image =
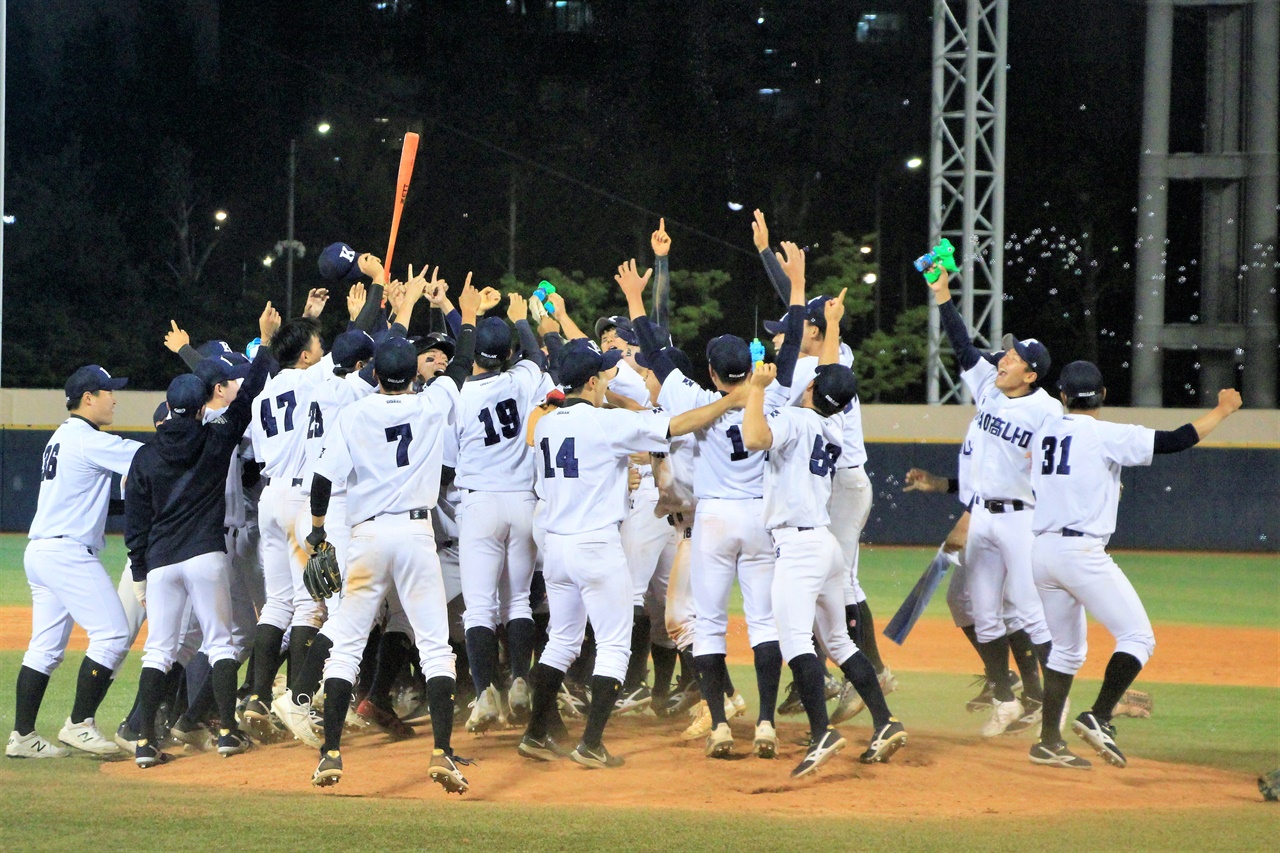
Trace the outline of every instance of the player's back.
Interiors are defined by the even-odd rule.
[[[841,414],[824,417],[811,408],[785,407],[768,413],[767,418],[773,437],[765,474],[764,518],[767,529],[783,527],[824,527],[830,524],[828,505],[832,490],[832,479],[840,455],[844,431]]]
[[[865,464],[867,459],[859,399],[855,396],[842,411],[843,436],[841,441],[842,453],[837,463],[840,468],[856,467]],[[775,384],[771,385],[766,407],[771,403],[783,405],[779,398],[785,399],[785,405],[798,406],[808,384],[814,380],[819,361],[816,356],[803,356],[797,360],[790,388],[781,389]],[[852,369],[854,364],[853,352],[848,346],[842,343],[839,350],[839,363]]]
[[[103,535],[108,508],[113,472],[126,475],[134,454],[142,443],[102,432],[83,418],[72,416],[57,428],[47,443],[42,456],[37,508],[29,530],[29,539],[66,537],[100,550],[106,544]]]
[[[300,479],[306,467],[306,452],[305,443],[312,390],[315,383],[323,378],[324,371],[332,371],[332,360],[326,356],[321,362],[306,369],[296,368],[283,369],[275,376],[268,380],[261,393],[253,400],[251,434],[256,458],[264,464],[263,474],[273,480]]]
[[[301,475],[304,490],[309,490],[311,477],[324,445],[327,424],[331,424],[346,406],[374,393],[376,389],[354,372],[341,377],[331,373],[311,387],[304,444],[304,461]],[[333,495],[342,494],[346,484],[333,483]]]
[[[742,410],[731,410],[706,429],[694,433],[695,451],[693,480],[694,494],[699,500],[710,499],[746,500],[762,497],[765,456],[763,451],[752,452],[746,449],[741,430],[743,417]],[[678,415],[712,403],[721,397],[721,392],[706,390],[676,369],[665,379],[659,398],[662,409]]]
[[[1103,422],[1091,416],[1068,415],[1046,423],[1038,434],[1037,449],[1033,457],[1032,478],[1037,500],[1033,524],[1035,532],[1057,532],[1064,529],[1105,539],[1114,533],[1119,500],[1121,471],[1124,466],[1150,465],[1154,451],[1154,430],[1139,426]]]
[[[456,480],[458,487],[471,490],[501,492],[532,490],[536,476],[532,452],[524,437],[524,427],[543,374],[534,362],[522,359],[508,371],[474,375],[463,384],[457,427],[458,445]]]

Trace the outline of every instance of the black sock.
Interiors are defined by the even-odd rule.
[[[978,642],[977,648],[984,664],[986,680],[994,686],[994,697],[997,701],[1008,702],[1014,699],[1009,679],[1008,661],[1009,655],[1009,642],[1006,636],[989,642]]]
[[[451,639],[449,643],[455,657],[455,670],[457,674],[455,682],[455,696],[463,695],[472,696],[474,691],[471,673],[469,657],[466,647],[465,639],[455,641]],[[415,646],[410,653],[416,656],[417,650]]]
[[[981,658],[981,650],[976,635],[976,630],[973,625],[969,625],[960,628],[975,650]]]
[[[204,689],[211,672],[211,665],[206,654],[202,652],[198,652],[186,668],[185,676],[186,694],[188,698],[188,710]],[[199,720],[199,717],[188,715],[189,719]],[[213,706],[211,704],[204,707],[206,711]]]
[[[158,669],[144,666],[141,671],[138,686],[138,700],[139,726],[136,730],[141,738],[154,743],[156,737],[155,724],[156,711],[161,701],[161,694],[165,673]]]
[[[1008,633],[1008,643],[1023,682],[1023,695],[1028,698],[1039,701],[1044,697],[1040,679],[1039,662],[1035,647],[1025,629]]]
[[[509,654],[512,677],[528,680],[531,666],[536,635],[536,627],[533,619],[521,618],[508,622],[506,626]]]
[[[363,651],[357,680],[354,686],[354,694],[362,698],[369,694],[374,676],[377,668],[377,658],[383,632],[382,628],[375,626],[370,632]]]
[[[591,682],[591,703],[588,711],[586,724],[581,740],[589,749],[597,749],[601,744],[603,733],[623,685],[617,679],[600,675],[593,675]]]
[[[98,707],[105,696],[111,684],[112,671],[85,656],[82,660],[78,675],[75,697],[70,719],[72,723],[79,723],[94,716]]]
[[[1115,706],[1136,679],[1143,666],[1136,657],[1124,652],[1115,652],[1110,659],[1106,669],[1102,686],[1091,710],[1101,722],[1108,724],[1111,720]]]
[[[193,724],[199,724],[204,720],[214,705],[215,695],[215,686],[211,675],[203,679],[194,699],[189,703],[187,709],[179,716],[179,720],[187,729]]]
[[[776,640],[757,644],[753,649],[757,684],[759,695],[759,711],[758,722],[765,721],[774,722],[783,660],[779,644]]]
[[[862,629],[859,609],[857,604],[846,604],[844,609],[846,620],[846,629],[851,640],[857,647],[862,648]]]
[[[408,660],[412,641],[407,634],[397,631],[386,631],[381,634],[375,672],[365,698],[386,711],[391,709],[391,691],[394,683]]]
[[[1043,643],[1035,644],[1034,646],[1037,658],[1040,664],[1042,670],[1047,666],[1049,657],[1052,650],[1052,640]]]
[[[863,700],[872,717],[874,726],[878,730],[890,722],[891,714],[872,663],[862,651],[858,650],[841,665],[841,670]]]
[[[633,606],[633,622],[630,645],[630,655],[625,679],[623,683],[625,691],[629,693],[643,686],[648,672],[648,661],[650,650],[651,618],[642,606]]]
[[[857,604],[859,615],[859,630],[860,640],[856,641],[856,645],[867,657],[877,674],[883,672],[885,665],[879,654],[878,645],[873,616],[867,601],[863,600]]]
[[[289,634],[289,647],[287,684],[296,696],[301,692],[298,688],[299,674],[303,669],[307,654],[314,639],[319,634],[319,629],[311,626],[291,626]]]
[[[549,638],[548,632],[550,617],[550,613],[541,613],[535,612],[533,616],[533,620],[535,627],[535,635],[534,646],[535,658],[540,658],[545,648]]]
[[[724,706],[725,690],[724,692],[725,655],[712,654],[695,656],[702,696],[707,703],[711,715],[713,728],[726,721]]]
[[[456,682],[454,678],[446,676],[435,676],[426,681],[426,691],[431,717],[435,748],[443,750],[447,754],[452,755],[451,742],[454,713],[454,693]]]
[[[353,689],[352,683],[343,679],[329,678],[324,681],[325,702],[323,751],[339,750],[344,723],[350,706]]]
[[[698,684],[698,678],[697,669],[694,656],[691,647],[678,651],[680,663],[680,672],[678,684],[686,686]]]
[[[559,691],[566,673],[540,662],[531,669],[531,680],[533,684],[533,692],[530,717],[526,734],[532,738],[540,740],[547,735],[551,715],[556,712]]]
[[[51,676],[24,665],[20,669],[17,679],[15,721],[14,730],[21,735],[27,735],[34,731],[39,710]]]
[[[260,623],[256,629],[253,655],[254,659],[253,687],[250,695],[255,696],[263,703],[269,705],[272,697],[272,685],[280,665],[281,653],[284,631],[272,625]]]
[[[659,697],[665,697],[669,695],[672,677],[674,673],[677,657],[676,649],[654,644],[650,649],[654,665],[654,672],[653,695]]]
[[[237,692],[238,698],[242,699],[248,697],[252,692],[254,673],[254,662],[255,658],[252,649],[244,665],[245,677]]]
[[[806,653],[793,658],[789,663],[794,681],[801,696],[810,725],[811,735],[815,742],[820,739],[829,727],[829,719],[825,703],[825,688],[822,668],[815,654]]]
[[[319,632],[311,641],[310,646],[297,671],[293,680],[292,692],[295,703],[305,696],[309,701],[318,692],[323,675],[323,671],[333,645],[331,638]]]
[[[162,686],[158,707],[167,706],[168,712],[166,718],[159,721],[166,726],[171,726],[185,710],[187,705],[185,670],[183,665],[174,663],[161,681]]]
[[[211,691],[218,710],[220,730],[237,731],[238,729],[235,718],[236,692],[239,666],[234,657],[214,662],[208,681],[211,685]]]
[[[466,630],[466,642],[472,677],[477,696],[495,681],[499,662],[499,647],[497,635],[493,629],[485,627],[473,627]]]
[[[737,692],[728,669],[725,655],[720,655],[720,660],[721,680],[723,687],[723,692],[724,696],[732,696]]]
[[[1061,716],[1073,682],[1074,676],[1044,667],[1044,693],[1041,729],[1041,742],[1051,745],[1063,740],[1060,728]]]

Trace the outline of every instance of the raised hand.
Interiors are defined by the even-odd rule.
[[[314,288],[309,291],[307,299],[304,307],[302,317],[310,319],[314,319],[319,317],[328,300],[329,296],[328,290],[324,288]]]
[[[280,327],[282,321],[279,313],[268,300],[259,319],[259,327],[262,346],[269,346],[274,336]]]
[[[783,241],[780,245],[784,253],[777,253],[777,258],[784,271],[794,286],[799,282],[802,286],[805,280],[805,253],[795,242]]]
[[[754,219],[752,223],[753,242],[758,252],[768,249],[769,245],[769,233],[765,217],[761,210],[757,209],[753,211]]]
[[[547,295],[547,301],[553,305],[555,309],[554,313],[556,317],[564,317],[566,309],[565,303],[562,295],[558,292]]]
[[[389,306],[391,315],[396,316],[400,315],[406,288],[405,284],[397,280],[393,280],[386,285],[384,292],[387,304]]]
[[[828,329],[838,328],[840,321],[844,315],[845,311],[844,302],[847,291],[845,287],[836,298],[827,300],[824,306],[824,314]]]
[[[1242,408],[1242,397],[1239,391],[1234,389],[1220,389],[1218,397],[1218,408],[1222,410],[1224,414],[1229,415]]]
[[[615,276],[615,280],[629,300],[633,298],[638,298],[642,296],[644,289],[652,276],[653,270],[648,270],[643,277],[639,275],[636,260],[632,259],[618,266],[618,272]]]
[[[660,218],[659,228],[651,234],[651,246],[655,256],[665,256],[669,254],[671,242],[670,238],[665,229],[665,218]]]
[[[486,287],[479,291],[480,297],[480,302],[478,310],[478,314],[484,314],[488,312],[498,305],[502,299],[502,295],[496,288],[490,287]]]
[[[507,316],[510,321],[514,323],[528,319],[528,306],[523,297],[518,293],[512,292],[508,294],[508,303]]]
[[[458,305],[463,324],[473,325],[482,305],[482,294],[471,285],[472,273],[468,272],[464,286],[459,296]]]
[[[772,363],[761,363],[756,366],[748,381],[751,386],[762,390],[766,388],[776,379],[777,371],[777,365]]]
[[[184,330],[180,329],[175,320],[171,320],[171,328],[166,334],[164,340],[164,346],[172,352],[176,354],[185,346],[190,345],[190,335]]]
[[[940,274],[936,280],[932,282],[925,281],[934,294],[935,300],[939,305],[943,304],[951,299],[951,295],[949,289],[949,273],[945,267],[938,266]]]
[[[408,268],[409,280],[405,285],[405,292],[402,303],[403,308],[412,308],[422,296],[428,283],[426,278],[427,266],[423,267],[417,275],[414,274],[413,268],[410,264]]]
[[[347,304],[350,321],[354,322],[362,311],[367,301],[367,294],[365,286],[362,282],[356,282],[350,289],[347,296]]]
[[[386,274],[383,268],[381,260],[369,253],[362,253],[357,260],[357,264],[362,274],[371,278],[374,283],[386,283]]]

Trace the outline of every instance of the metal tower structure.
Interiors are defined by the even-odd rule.
[[[979,347],[995,348],[1002,336],[1003,307],[1006,66],[1007,62],[1008,0],[934,0],[933,15],[932,146],[930,162],[930,246],[947,237],[960,255],[958,287],[961,295],[960,311]],[[933,404],[969,398],[967,392],[941,363],[940,315],[935,304],[930,301],[927,401]],[[964,5],[963,21],[955,12]]]
[[[1164,351],[1195,350],[1201,367],[1199,398],[1215,401],[1218,389],[1235,385],[1236,365],[1243,365],[1242,391],[1246,407],[1275,408],[1277,376],[1276,276],[1277,238],[1277,144],[1280,95],[1280,0],[1148,0],[1143,117],[1138,203],[1140,244],[1137,260],[1132,395],[1134,406],[1162,406]],[[1173,181],[1199,181],[1203,192],[1200,264],[1200,323],[1165,323],[1168,194]],[[1207,50],[1203,151],[1170,153],[1169,145],[1175,7],[1203,7]]]

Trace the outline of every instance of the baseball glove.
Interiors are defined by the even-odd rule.
[[[1258,777],[1258,787],[1264,798],[1264,800],[1274,802],[1280,799],[1280,768]]]
[[[321,541],[316,547],[316,551],[310,558],[304,570],[304,583],[307,590],[315,601],[324,601],[342,589],[342,580],[334,547],[326,541]]]
[[[1153,701],[1151,693],[1129,689],[1114,708],[1113,714],[1137,718],[1151,718],[1153,708]]]

